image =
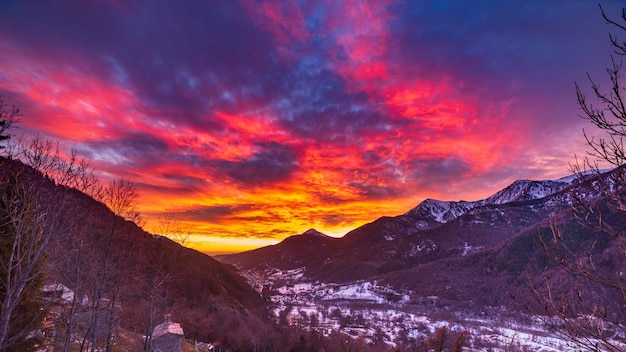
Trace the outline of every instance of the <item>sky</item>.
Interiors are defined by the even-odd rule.
[[[568,175],[568,164],[586,151],[582,128],[590,129],[589,122],[579,117],[574,82],[588,88],[587,73],[600,83],[605,81],[604,68],[610,63],[608,33],[615,30],[602,19],[597,2],[584,0],[524,1],[341,1],[329,0],[307,1],[178,1],[154,0],[34,1],[0,0],[0,99],[21,109],[20,133],[50,138],[88,159],[103,178],[123,178],[135,183],[140,193],[139,205],[149,231],[158,233],[165,213],[191,232],[188,245],[211,254],[241,251],[274,243],[312,228],[336,237],[379,217],[401,215],[427,198],[446,200],[482,200],[517,179],[552,179]],[[604,0],[603,5],[609,16],[619,19],[621,3]]]

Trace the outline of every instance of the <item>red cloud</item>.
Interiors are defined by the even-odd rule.
[[[482,65],[470,66],[471,75],[464,74],[463,57],[446,58],[439,51],[426,61],[414,52],[427,51],[439,38],[414,40],[411,28],[401,28],[394,1],[326,1],[310,4],[294,1],[246,1],[242,3],[247,15],[242,17],[239,2],[180,5],[173,11],[165,5],[155,8],[142,3],[110,13],[76,5],[72,13],[85,22],[103,24],[96,32],[74,37],[76,29],[61,10],[52,4],[52,19],[36,16],[15,35],[0,38],[0,91],[10,95],[2,98],[23,108],[25,129],[58,138],[94,159],[94,166],[106,176],[124,176],[141,186],[142,207],[153,221],[161,211],[173,211],[196,226],[198,236],[218,236],[283,237],[314,226],[338,235],[382,214],[392,215],[406,211],[424,197],[457,197],[460,186],[469,201],[495,189],[475,181],[486,173],[504,178],[496,171],[522,156],[532,110],[517,111],[509,90],[494,98],[484,93],[497,91],[471,81],[486,71]],[[49,30],[56,39],[51,44],[38,39]],[[484,82],[501,82],[492,78],[498,74],[490,71]],[[149,16],[164,20],[165,30]]]

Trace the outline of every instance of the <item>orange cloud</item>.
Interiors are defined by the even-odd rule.
[[[337,236],[379,216],[402,214],[426,197],[449,199],[462,196],[468,201],[486,196],[498,187],[480,179],[486,175],[503,182],[516,173],[500,171],[522,160],[541,166],[535,174],[557,168],[549,165],[565,153],[562,142],[556,158],[541,158],[523,149],[528,147],[530,121],[541,124],[533,109],[521,110],[513,89],[492,97],[500,88],[485,88],[501,71],[488,72],[484,67],[469,67],[470,75],[464,73],[466,57],[478,61],[482,58],[459,52],[459,58],[450,58],[438,52],[426,61],[417,53],[428,53],[440,38],[416,41],[413,29],[431,30],[418,22],[415,28],[400,28],[415,19],[396,10],[412,4],[393,1],[324,1],[316,3],[247,0],[240,2],[203,2],[175,7],[145,8],[142,2],[107,13],[110,6],[83,9],[79,3],[71,11],[51,6],[50,17],[23,10],[33,21],[12,23],[18,30],[0,39],[0,90],[8,102],[22,106],[24,131],[53,137],[91,158],[104,178],[123,177],[137,183],[149,231],[157,231],[159,214],[174,213],[183,224],[192,226],[194,245],[209,252],[225,252],[270,243],[312,227]],[[76,24],[64,17],[69,11],[83,21]]]

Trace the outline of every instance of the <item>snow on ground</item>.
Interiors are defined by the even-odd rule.
[[[256,273],[244,273],[253,286],[269,289],[271,301],[275,304],[273,311],[277,321],[282,319],[291,325],[295,325],[308,329],[315,329],[327,335],[334,331],[345,333],[353,337],[361,336],[370,341],[381,336],[386,344],[393,345],[400,339],[424,340],[433,335],[436,330],[444,326],[454,333],[465,331],[470,333],[470,351],[518,351],[529,350],[541,352],[574,351],[578,350],[568,342],[552,334],[536,318],[520,314],[512,314],[500,309],[490,308],[488,312],[476,313],[456,311],[440,303],[438,296],[413,297],[411,292],[398,292],[375,282],[363,281],[346,284],[311,282],[304,281],[303,270],[299,269],[287,271],[275,270],[269,275],[260,275]],[[274,287],[279,281],[281,286]]]
[[[299,283],[301,284],[296,284],[290,287],[284,286],[277,288],[278,292],[284,295],[289,293],[290,294],[296,294],[310,291],[312,287],[312,283]]]
[[[464,247],[463,245],[461,256],[465,256],[471,253],[474,253],[485,248],[484,246],[471,246],[467,243],[469,242],[464,242]],[[476,221],[473,222],[476,223]]]
[[[41,289],[45,293],[54,296],[55,294],[62,300],[66,302],[72,302],[74,298],[74,291],[70,289],[64,285],[59,283],[52,284],[46,285]]]
[[[339,290],[329,293],[325,294],[321,299],[325,301],[334,300],[361,300],[379,303],[383,303],[386,302],[386,299],[376,294],[372,289],[373,285],[369,282],[363,282],[354,285],[342,286]]]

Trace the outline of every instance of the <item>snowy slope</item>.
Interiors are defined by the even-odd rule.
[[[514,202],[540,199],[549,196],[562,190],[571,184],[576,178],[574,175],[556,180],[543,180],[539,181],[527,180],[518,180],[507,187],[499,191],[486,199],[472,202],[466,201],[443,201],[432,199],[427,199],[422,202],[416,207],[407,212],[405,216],[431,219],[440,223],[446,223],[464,214],[468,211],[479,206],[504,204]]]
[[[572,182],[558,180],[554,181],[546,180],[542,181],[522,180],[517,180],[512,184],[500,191],[484,200],[484,204],[504,204],[512,202],[530,200],[540,199],[553,194],[562,190]]]
[[[440,223],[444,223],[453,219],[463,214],[478,205],[480,205],[479,202],[455,201],[443,201],[432,199],[426,199],[417,206],[404,215],[430,218]]]

